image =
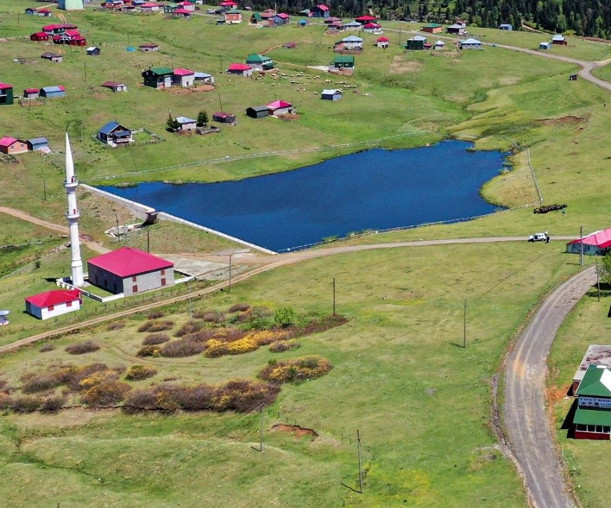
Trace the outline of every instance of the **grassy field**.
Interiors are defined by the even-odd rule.
[[[605,463],[608,459],[608,442],[567,439],[567,431],[560,429],[573,402],[574,397],[565,397],[574,375],[589,345],[594,344],[609,344],[609,334],[611,330],[608,314],[611,298],[606,289],[600,302],[597,301],[597,292],[593,289],[575,308],[559,332],[550,355],[550,377],[548,381],[552,400],[558,440],[565,460],[569,469],[570,477],[576,491],[586,507],[602,507],[608,504],[607,489],[600,486],[608,485],[608,475],[596,466]]]
[[[163,381],[219,383],[237,377],[251,378],[272,359],[319,353],[335,365],[327,376],[298,385],[284,385],[277,401],[260,415],[222,414],[126,415],[116,411],[91,411],[76,407],[55,415],[6,413],[0,419],[0,489],[8,506],[88,505],[183,505],[280,506],[347,506],[524,506],[526,501],[513,466],[495,449],[496,439],[490,430],[490,383],[513,336],[542,294],[578,270],[575,257],[563,255],[561,242],[548,245],[506,244],[387,250],[327,258],[263,274],[227,292],[195,303],[196,310],[224,310],[237,301],[274,309],[289,305],[301,313],[329,313],[332,278],[338,281],[338,311],[349,318],[349,324],[303,339],[301,348],[277,355],[264,348],[245,355],[219,358],[150,359],[160,373],[149,381],[130,382],[133,387]],[[413,23],[386,23],[392,47],[385,51],[373,47],[374,36],[365,36],[366,46],[352,77],[332,77],[308,66],[329,64],[336,36],[326,36],[320,26],[258,30],[248,26],[217,26],[201,15],[187,22],[156,16],[132,16],[91,11],[64,13],[103,54],[87,57],[83,49],[32,43],[26,37],[50,21],[20,14],[29,3],[17,0],[0,13],[6,43],[0,43],[1,81],[13,84],[17,93],[24,87],[65,84],[68,96],[37,107],[3,106],[0,136],[47,137],[55,153],[19,155],[19,165],[0,164],[0,203],[64,225],[63,131],[70,132],[79,179],[92,184],[133,183],[146,180],[217,181],[292,169],[367,146],[369,139],[386,148],[421,146],[449,137],[473,140],[480,149],[516,150],[513,169],[483,186],[484,197],[512,209],[473,222],[430,226],[352,240],[366,243],[420,239],[529,234],[541,230],[555,235],[594,231],[609,225],[607,128],[611,120],[608,93],[583,80],[567,82],[576,66],[493,47],[461,54],[448,44],[446,52],[406,52],[397,45],[421,26]],[[67,273],[70,261],[65,238],[5,216],[0,244],[28,244],[0,256],[0,308],[11,308],[11,330],[0,330],[0,344],[109,310],[87,300],[84,312],[49,323],[38,322],[21,312],[24,296],[52,288],[52,280]],[[134,356],[143,336],[135,330],[145,317],[139,315],[117,333],[104,327],[54,341],[55,349],[42,354],[37,346],[0,359],[0,377],[19,394],[23,375],[65,362],[80,364],[98,361],[125,368],[142,360]],[[233,247],[230,242],[164,221],[150,229],[152,253],[213,253]],[[140,72],[153,64],[212,72],[218,84],[214,92],[166,93],[142,86]],[[81,191],[81,231],[111,248],[117,245],[103,231],[116,225],[139,222],[126,209]],[[237,114],[238,125],[209,136],[179,137],[164,130],[168,114],[191,116],[220,109]],[[590,506],[604,506],[604,478],[587,469],[591,456],[604,463],[601,448],[563,443]],[[146,127],[166,139],[162,143],[111,150],[91,139],[99,127],[113,119],[133,128]],[[267,52],[278,64],[280,74],[252,80],[226,76],[223,69],[253,52]],[[249,119],[244,108],[276,99],[293,101],[300,116],[295,121]],[[533,48],[543,39],[540,34],[474,29],[469,31],[486,42]],[[600,60],[611,57],[610,46],[570,38],[568,46],[552,50],[573,58]],[[571,347],[570,361],[555,351],[552,357],[558,386],[571,376],[583,348]],[[568,203],[566,214],[533,215],[538,198],[528,160],[529,154],[545,203]],[[79,357],[67,355],[63,347],[85,338],[102,342],[102,350]],[[366,492],[357,495],[355,430],[362,434]],[[271,430],[274,423],[296,424],[317,431],[316,439]],[[343,100],[334,104],[319,100],[320,89],[347,85]],[[106,79],[126,82],[129,92],[114,94],[98,86]],[[43,51],[64,50],[64,63],[52,64],[38,58]],[[124,51],[145,42],[160,42],[159,54]],[[188,305],[165,310],[177,324],[189,319]],[[468,304],[468,347],[462,350],[464,299]],[[145,248],[146,234],[130,234],[126,243]],[[265,453],[254,451],[263,427]],[[278,155],[239,160],[242,156],[272,152]],[[293,51],[280,48],[288,40],[299,43]],[[597,70],[598,76],[608,77],[609,66]],[[184,169],[163,169],[191,162]],[[575,317],[562,333],[577,325]]]

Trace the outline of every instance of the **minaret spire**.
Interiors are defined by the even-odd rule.
[[[79,185],[75,175],[73,159],[68,133],[66,131],[65,158],[66,179],[64,185],[66,190],[68,207],[66,215],[69,225],[71,249],[71,276],[72,286],[79,287],[84,284],[83,265],[81,258],[80,247],[80,242],[78,226],[78,220],[80,216],[77,204],[76,193],[76,189]]]

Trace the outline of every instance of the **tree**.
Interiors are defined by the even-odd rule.
[[[178,121],[172,117],[172,116],[170,112],[166,123],[169,130],[173,132],[178,130],[180,127],[180,125]]]
[[[277,327],[285,328],[294,325],[297,319],[297,315],[295,311],[290,307],[283,307],[276,310],[274,317],[274,321]]]
[[[200,110],[197,117],[197,126],[202,126],[207,124],[209,120],[208,113],[204,110]]]
[[[611,285],[611,251],[603,257],[601,262],[599,266],[599,276],[601,281],[608,285]]]

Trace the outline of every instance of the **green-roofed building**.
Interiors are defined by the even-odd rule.
[[[144,80],[144,85],[152,87],[157,89],[161,89],[168,88],[172,86],[172,80],[173,70],[167,67],[153,67],[141,73]]]
[[[263,19],[260,13],[258,12],[253,12],[250,19],[250,23],[253,24],[259,24],[263,22]]]
[[[256,70],[270,70],[274,68],[274,64],[271,58],[263,55],[257,54],[249,54],[246,59],[246,63]]]
[[[355,65],[355,59],[353,55],[336,55],[330,65],[331,69],[353,69]]]
[[[611,369],[603,365],[590,365],[587,370],[580,384],[576,394],[578,398],[577,407],[573,420],[575,438],[582,439],[611,440]]]

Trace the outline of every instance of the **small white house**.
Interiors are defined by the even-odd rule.
[[[539,49],[546,50],[548,50],[550,48],[551,44],[552,43],[546,42],[541,42],[539,45]]]
[[[483,49],[481,41],[478,40],[474,38],[469,38],[459,42],[460,49]]]
[[[28,297],[25,299],[26,307],[26,312],[39,319],[43,320],[55,317],[60,315],[79,310],[81,306],[81,294],[79,290],[53,290]]]
[[[355,36],[349,36],[341,40],[344,50],[363,50],[363,39],[359,37]]]
[[[338,89],[326,89],[322,91],[321,95],[321,99],[325,100],[336,101],[341,100],[342,98],[342,91]]]
[[[177,68],[179,69],[174,69],[172,79],[173,84],[179,85],[183,87],[193,87],[195,79],[195,72],[188,69],[182,68]]]
[[[194,130],[196,129],[196,125],[197,123],[195,119],[187,118],[189,117],[180,116],[175,118],[176,122],[178,122],[180,131],[189,131]]]

